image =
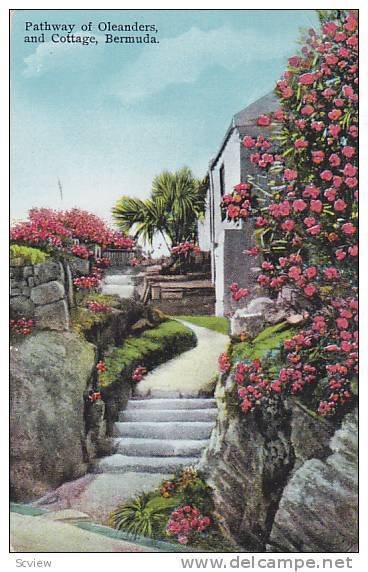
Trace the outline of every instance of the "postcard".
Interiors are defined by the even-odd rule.
[[[22,566],[40,566],[28,554],[52,553],[151,553],[180,553],[181,568],[277,567],[278,556],[308,557],[315,568],[323,554],[334,568],[351,567],[352,556],[358,552],[358,44],[358,9],[24,9],[10,10],[11,217],[10,230],[10,549]],[[211,553],[223,553],[215,567]],[[195,553],[209,553],[200,563]]]

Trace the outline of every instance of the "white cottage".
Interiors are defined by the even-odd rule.
[[[279,100],[271,93],[261,98],[233,116],[232,120],[216,156],[209,163],[209,189],[207,197],[207,205],[204,220],[199,223],[198,231],[199,235],[199,245],[202,251],[211,252],[211,272],[216,294],[216,315],[223,316],[240,306],[232,300],[229,288],[232,282],[237,282],[242,287],[254,288],[256,284],[255,275],[251,268],[255,266],[254,258],[244,255],[243,251],[254,244],[252,237],[254,226],[251,220],[235,223],[222,220],[220,205],[223,195],[232,191],[233,187],[240,182],[247,182],[247,175],[253,175],[257,183],[261,185],[266,181],[262,172],[250,162],[250,151],[240,144],[245,134],[256,136],[261,133],[265,133],[265,128],[258,127],[255,120],[262,114],[273,111],[279,107]]]

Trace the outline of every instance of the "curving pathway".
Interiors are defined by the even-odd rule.
[[[115,424],[115,453],[94,463],[94,471],[75,481],[64,484],[38,501],[36,505],[54,511],[61,511],[69,508],[84,512],[97,522],[106,523],[110,512],[139,493],[153,489],[179,467],[197,463],[208,442],[209,435],[214,425],[217,411],[214,399],[203,397],[213,389],[213,379],[218,370],[218,355],[226,349],[229,340],[227,336],[186,322],[182,322],[194,331],[198,340],[197,346],[156,368],[136,386],[135,396],[129,403],[128,409],[120,413],[120,421]]]
[[[135,390],[135,395],[142,397],[196,397],[201,393],[207,392],[212,389],[214,376],[218,373],[218,355],[225,351],[229,342],[228,336],[184,321],[178,320],[196,333],[197,345],[192,349],[157,367],[138,383]]]

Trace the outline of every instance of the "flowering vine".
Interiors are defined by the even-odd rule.
[[[263,127],[276,126],[273,138],[245,136],[241,144],[253,151],[249,159],[260,168],[272,173],[273,185],[269,187],[270,200],[260,202],[251,183],[239,183],[230,195],[225,195],[221,204],[225,217],[235,221],[253,216],[261,244],[248,251],[249,256],[261,252],[263,257],[258,283],[274,294],[287,285],[307,300],[310,314],[306,329],[284,343],[289,352],[285,357],[287,364],[276,377],[269,375],[258,361],[252,364],[237,364],[234,376],[240,385],[238,392],[242,409],[246,412],[267,400],[272,393],[300,393],[312,385],[319,396],[317,410],[322,414],[334,414],[352,398],[351,385],[357,371],[357,301],[356,297],[358,241],[358,158],[357,149],[358,127],[358,49],[357,18],[355,11],[339,11],[338,16],[321,21],[321,31],[310,30],[300,54],[290,58],[287,69],[276,85],[276,93],[280,100],[280,110],[257,118],[257,125]]]

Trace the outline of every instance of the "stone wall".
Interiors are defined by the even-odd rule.
[[[295,400],[280,402],[271,407],[244,415],[239,409],[236,397],[235,383],[229,378],[219,382],[216,391],[219,413],[216,427],[212,433],[209,447],[201,462],[201,468],[207,475],[209,484],[214,488],[216,509],[229,538],[236,545],[251,551],[308,552],[353,552],[357,550],[358,531],[357,526],[358,499],[357,492],[357,413],[348,414],[343,421],[340,429],[336,429],[331,422],[313,416]]]
[[[71,273],[69,265],[52,259],[42,264],[17,266],[11,260],[10,273],[10,314],[12,319],[25,318],[34,320],[38,329],[62,330],[69,330],[70,322],[70,307],[73,303],[73,289]]]

